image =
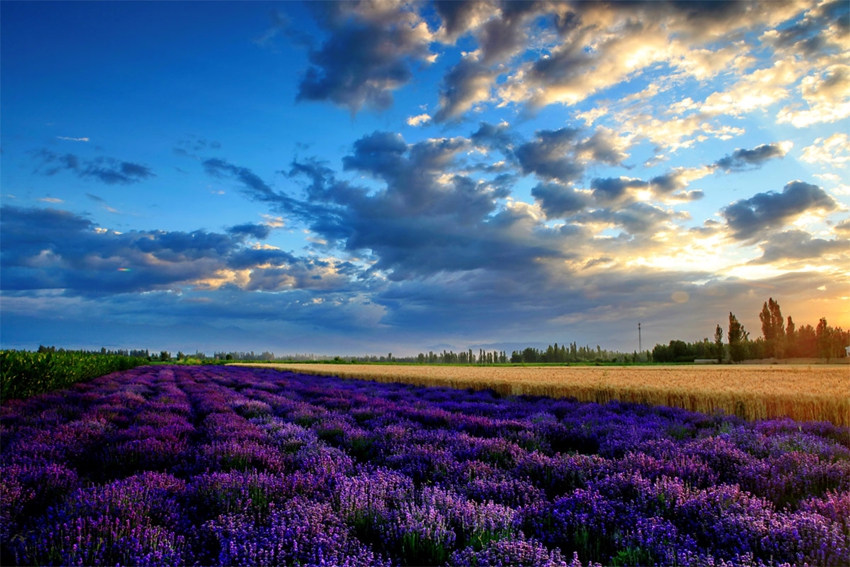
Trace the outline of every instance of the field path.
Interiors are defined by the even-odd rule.
[[[514,367],[403,365],[240,363],[240,365],[270,367],[308,374],[463,389],[492,389],[503,395],[541,395],[553,397],[573,397],[581,401],[604,403],[614,400],[669,406],[710,413],[718,409],[751,420],[785,416],[802,421],[828,421],[837,425],[850,426],[850,368],[846,365],[778,365],[634,367]]]

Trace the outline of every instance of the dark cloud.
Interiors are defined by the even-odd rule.
[[[381,177],[399,175],[404,161],[404,155],[407,151],[407,145],[400,134],[387,132],[375,132],[358,140],[354,144],[354,154],[343,158],[344,170],[357,170]]]
[[[359,255],[370,254],[374,261],[373,269],[384,271],[395,281],[446,272],[461,272],[481,269],[504,270],[526,267],[535,271],[537,259],[564,257],[557,242],[538,232],[537,222],[530,217],[498,210],[498,200],[509,197],[512,179],[510,175],[498,176],[490,181],[476,179],[464,174],[458,157],[471,147],[466,138],[431,139],[408,145],[397,133],[375,132],[354,142],[350,155],[343,157],[343,170],[365,174],[384,185],[379,190],[371,191],[337,178],[336,173],[324,163],[314,160],[295,160],[286,175],[294,183],[303,182],[304,199],[275,191],[249,170],[222,161],[204,162],[211,174],[232,176],[244,184],[244,191],[253,198],[267,202],[279,212],[304,224],[328,244]]]
[[[471,30],[472,26],[482,17],[484,12],[491,12],[496,8],[492,3],[483,1],[477,2],[459,2],[455,0],[435,0],[434,6],[443,23],[445,32],[450,40],[454,40],[459,36]]]
[[[91,177],[107,184],[132,184],[155,176],[151,169],[142,165],[106,157],[100,157],[89,160],[83,160],[72,154],[60,155],[45,149],[35,152],[35,157],[41,161],[39,168],[45,174],[51,176],[56,174],[63,170],[71,171],[81,178]]]
[[[736,149],[732,154],[721,159],[714,163],[714,167],[721,169],[728,173],[734,171],[742,171],[751,168],[757,168],[771,159],[778,157],[784,157],[788,149],[781,144],[775,143],[773,144],[764,144],[756,147],[750,150],[744,149]]]
[[[245,224],[236,225],[228,228],[226,232],[238,238],[242,238],[253,237],[261,240],[267,238],[271,232],[271,227],[264,224],[245,223]]]
[[[412,65],[424,62],[430,54],[428,33],[421,27],[414,26],[421,21],[413,12],[394,7],[384,10],[388,5],[364,3],[313,3],[312,7],[319,23],[329,31],[330,37],[317,49],[311,49],[309,53],[310,66],[300,82],[297,100],[328,101],[356,112],[366,105],[383,110],[392,104],[392,91],[408,83],[412,77]]]
[[[481,122],[477,131],[471,134],[469,140],[478,148],[498,151],[514,166],[525,174],[533,174],[545,180],[555,180],[566,184],[577,180],[583,176],[587,164],[593,162],[601,162],[613,165],[621,163],[627,156],[622,150],[613,132],[605,128],[598,128],[589,137],[580,129],[567,127],[556,130],[538,130],[531,141],[524,141],[505,123],[497,125]]]
[[[761,257],[750,263],[761,264],[782,261],[794,261],[816,259],[824,260],[828,255],[841,255],[838,263],[845,265],[850,261],[850,240],[843,239],[829,240],[814,237],[808,232],[801,230],[791,230],[770,236],[761,246],[763,253]]]
[[[650,185],[655,193],[664,195],[673,193],[674,191],[682,189],[688,186],[688,181],[685,169],[679,169],[654,177],[650,181]]]
[[[515,141],[509,127],[506,123],[495,125],[484,122],[481,122],[478,130],[470,136],[471,142],[476,146],[500,151],[505,155],[510,155],[512,151],[512,147]]]
[[[742,241],[761,237],[766,230],[779,229],[792,219],[805,212],[818,210],[831,211],[837,207],[837,202],[818,186],[799,181],[794,181],[785,185],[781,193],[772,192],[758,193],[751,198],[734,202],[722,210],[722,214],[726,220],[734,238]]]
[[[590,200],[585,194],[578,192],[573,188],[555,183],[547,183],[543,184],[539,184],[532,189],[531,194],[539,203],[548,218],[561,218],[582,210],[590,204]]]
[[[495,85],[495,81],[499,73],[495,70],[472,58],[464,58],[447,73],[443,78],[440,90],[440,107],[433,117],[434,121],[438,123],[457,118],[469,110],[477,103],[487,101],[490,97],[491,90]]]
[[[841,233],[846,233],[850,234],[850,217],[838,223],[834,228],[836,232]]]
[[[320,289],[347,287],[349,278],[357,276],[348,264],[345,268],[348,275],[337,273],[335,265],[309,257],[299,258],[280,250],[247,248],[244,243],[247,230],[259,231],[256,225],[239,225],[226,234],[203,231],[132,231],[124,233],[98,228],[87,218],[62,210],[3,206],[0,227],[0,255],[3,267],[0,282],[4,290],[62,290],[65,295],[100,296],[109,294],[205,287],[227,283],[227,273],[236,270],[250,270],[245,288],[272,290],[297,288]]]
[[[516,148],[515,155],[524,173],[528,174],[532,173],[542,178],[551,180],[556,179],[564,183],[568,183],[577,179],[583,174],[584,167],[576,161],[575,152],[578,141],[579,130],[570,128],[563,128],[558,130],[540,130],[535,133],[535,140],[523,144]]]
[[[594,132],[591,136],[577,145],[577,152],[586,155],[589,160],[610,165],[619,165],[628,157],[619,144],[615,133],[607,129],[601,128]]]
[[[207,173],[216,177],[231,176],[239,180],[250,192],[251,196],[259,200],[274,201],[279,196],[261,178],[248,168],[234,166],[226,161],[218,158],[214,158],[203,161],[203,167]]]
[[[807,12],[805,17],[789,26],[777,30],[765,38],[766,42],[777,48],[790,50],[811,60],[824,53],[838,53],[842,46],[837,42],[827,40],[828,34],[824,33],[828,28],[833,27],[839,32],[838,36],[846,34],[850,29],[850,5],[842,0],[824,3]]]
[[[635,179],[622,177],[616,178],[597,178],[592,180],[591,185],[594,198],[601,203],[616,203],[631,200],[629,191],[633,189],[643,189],[649,187],[648,183],[639,179]]]
[[[483,53],[482,58],[483,63],[487,65],[501,61],[513,55],[526,45],[528,39],[526,33],[525,24],[528,18],[541,12],[542,3],[530,1],[501,2],[499,17],[490,19],[483,24],[477,34],[477,39]]]
[[[574,218],[578,222],[586,223],[591,222],[609,224],[621,227],[630,235],[650,235],[658,231],[659,227],[675,218],[677,213],[643,202],[636,202],[616,208],[603,208],[583,213]]]

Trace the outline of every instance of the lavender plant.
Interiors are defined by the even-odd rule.
[[[783,419],[748,423],[730,416],[621,403],[602,405],[544,398],[317,377],[265,369],[160,366],[136,368],[23,400],[6,400],[0,407],[0,557],[2,565],[410,565],[580,567],[587,565],[850,565],[850,430],[827,423],[804,423]]]

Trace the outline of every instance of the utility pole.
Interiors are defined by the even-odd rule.
[[[641,328],[641,324],[639,321],[638,325],[639,337],[639,353],[642,353],[642,345]]]

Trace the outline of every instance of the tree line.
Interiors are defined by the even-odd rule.
[[[733,313],[729,313],[726,343],[724,343],[724,331],[720,324],[716,326],[713,341],[706,338],[699,342],[689,343],[679,340],[673,340],[667,345],[656,345],[652,352],[652,360],[656,362],[692,362],[696,359],[715,359],[722,361],[740,362],[744,360],[772,358],[782,359],[793,358],[842,358],[846,356],[845,346],[850,345],[850,330],[830,326],[825,317],[821,318],[815,328],[808,324],[798,327],[791,316],[784,318],[779,303],[771,297],[763,306],[759,314],[762,336],[751,341],[749,333]]]

